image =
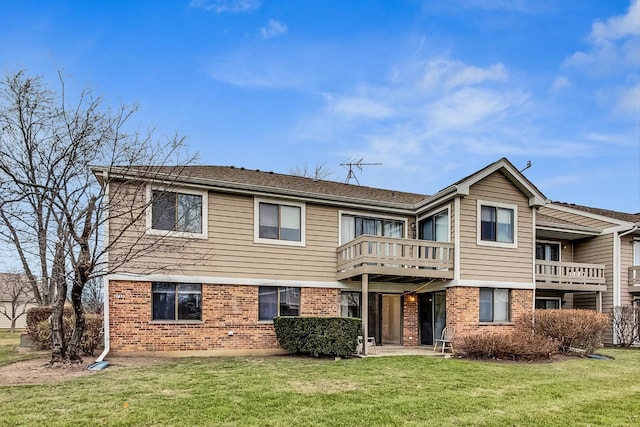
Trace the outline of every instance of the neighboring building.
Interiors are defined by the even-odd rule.
[[[0,330],[11,329],[12,319],[15,319],[15,329],[26,329],[26,312],[31,308],[37,306],[30,286],[27,278],[23,275],[11,273],[0,273]]]
[[[607,311],[614,305],[627,304],[640,293],[640,273],[632,265],[640,265],[640,216],[552,203],[506,159],[502,159],[430,196],[393,191],[231,167],[197,166],[182,168],[177,176],[170,167],[141,171],[94,168],[98,180],[109,176],[112,198],[112,220],[108,227],[109,239],[124,231],[118,210],[141,209],[134,227],[128,228],[108,256],[112,274],[108,275],[106,309],[111,350],[117,352],[248,350],[274,351],[278,348],[271,318],[278,315],[363,317],[365,334],[376,338],[377,344],[430,345],[446,325],[456,328],[456,334],[513,329],[514,320],[533,308],[581,307]],[[138,246],[147,244],[161,238],[163,245],[130,261],[126,258]]]

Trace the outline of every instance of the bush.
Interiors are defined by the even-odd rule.
[[[95,354],[95,350],[103,343],[103,316],[91,313],[85,313],[85,329],[81,340],[80,349],[83,355],[92,356]],[[29,333],[35,345],[41,350],[51,350],[51,326],[50,321],[47,317],[32,328],[29,324]],[[70,311],[65,310],[63,317],[63,326],[64,342],[68,343],[71,337],[74,326],[74,319]],[[39,313],[33,317],[36,318],[41,314]]]
[[[463,336],[455,340],[455,345],[456,353],[466,357],[477,359],[496,359],[527,360],[527,361],[548,359],[559,351],[559,342],[552,338],[521,330],[514,330],[513,332],[503,333],[483,333]]]
[[[628,347],[637,342],[640,342],[640,306],[617,306],[612,309],[613,327],[615,336],[619,345],[623,347]]]
[[[610,319],[608,315],[591,310],[569,309],[554,309],[552,310],[535,310],[534,315],[534,323],[531,325],[531,314],[525,315],[517,322],[519,326],[538,334],[556,339],[560,342],[560,351],[567,352],[576,348],[583,350],[587,354],[591,354],[602,345],[603,335],[609,326]]]
[[[361,333],[361,320],[354,318],[344,318],[336,317],[328,318],[306,317],[275,317],[274,322],[275,332],[279,343],[282,348],[294,354],[308,354],[315,357],[322,356],[334,356],[345,357],[354,353],[357,346],[357,338]]]
[[[27,311],[26,320],[27,332],[35,345],[42,349],[42,347],[39,335],[39,324],[44,321],[48,321],[53,311],[52,306],[38,306],[32,308]],[[63,317],[72,317],[73,311],[70,306],[65,306],[63,310]]]

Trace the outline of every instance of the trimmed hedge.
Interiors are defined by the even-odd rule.
[[[357,346],[357,338],[361,333],[361,319],[355,318],[329,317],[306,317],[289,316],[273,318],[276,336],[281,347],[294,354],[307,354],[315,357],[324,356],[332,356],[345,357],[354,353]]]

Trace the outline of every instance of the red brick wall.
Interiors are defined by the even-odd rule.
[[[512,289],[510,294],[511,298],[511,322],[507,323],[489,324],[479,322],[479,288],[471,287],[454,287],[446,289],[447,326],[451,327],[455,327],[455,335],[460,336],[472,333],[481,332],[490,332],[507,331],[513,329],[513,323],[519,316],[532,309],[533,301],[533,290]]]
[[[418,346],[418,299],[416,294],[404,295],[403,302],[403,346]]]
[[[258,322],[258,286],[224,285],[202,285],[202,322],[192,323],[151,322],[151,282],[110,281],[109,286],[110,331],[111,349],[115,352],[124,352],[222,350],[273,349],[278,347],[272,322]],[[339,293],[338,289],[314,288],[301,288],[301,316],[339,316]],[[232,336],[227,335],[229,331],[233,332]]]

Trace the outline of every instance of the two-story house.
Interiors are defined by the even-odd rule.
[[[501,159],[430,196],[231,167],[202,166],[148,169],[94,168],[97,178],[110,187],[111,213],[105,240],[118,241],[109,252],[110,273],[106,282],[106,334],[112,352],[211,352],[248,351],[266,353],[278,351],[272,319],[280,315],[362,317],[365,336],[375,337],[378,344],[431,345],[446,324],[456,329],[456,334],[513,329],[514,320],[535,308],[583,307],[606,311],[640,294],[639,257],[640,217],[551,202],[506,159]],[[138,250],[148,244],[154,251]]]

